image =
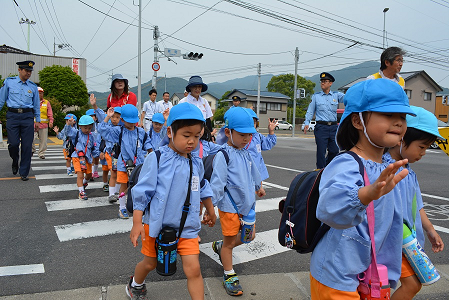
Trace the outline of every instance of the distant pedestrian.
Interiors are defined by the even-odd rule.
[[[236,95],[232,97],[232,101],[233,107],[237,107],[240,106],[241,100],[242,99],[238,96]]]
[[[34,139],[39,139],[39,148],[38,155],[40,159],[45,159],[45,151],[47,150],[48,128],[52,128],[53,126],[54,119],[51,105],[49,101],[44,99],[44,91],[42,87],[38,87],[39,96],[40,100],[40,114],[41,120],[40,125],[38,131],[35,132]],[[35,153],[35,146],[33,141],[32,152]]]
[[[317,169],[323,168],[338,154],[339,150],[335,141],[335,137],[337,129],[337,113],[338,103],[343,103],[344,94],[340,92],[335,92],[331,91],[331,87],[335,79],[332,75],[326,72],[320,73],[320,82],[322,91],[312,95],[312,100],[308,107],[308,108],[305,118],[304,134],[308,131],[310,122],[315,114],[316,125],[314,129],[315,141],[317,146],[316,159],[316,165]]]
[[[383,78],[391,80],[397,83],[404,89],[405,87],[405,82],[403,78],[399,74],[402,68],[403,64],[403,56],[407,53],[399,47],[390,47],[385,49],[381,55],[380,59],[381,65],[379,72],[371,75],[366,78],[369,79],[376,79]]]
[[[36,84],[29,80],[35,64],[33,61],[23,61],[18,63],[17,61],[19,76],[6,78],[3,86],[0,90],[0,109],[6,103],[8,110],[6,114],[7,123],[6,126],[8,138],[8,146],[9,154],[12,159],[12,173],[15,175],[18,171],[23,181],[27,181],[31,163],[32,150],[32,146],[34,138],[34,130],[40,126],[40,103],[39,96]],[[21,150],[20,159],[20,170],[19,167],[19,145]]]
[[[149,91],[149,95],[150,99],[144,103],[141,114],[139,123],[140,127],[144,128],[145,132],[147,132],[150,130],[152,122],[152,116],[157,113],[159,112],[157,102],[156,103],[157,92],[154,88]]]
[[[159,113],[163,113],[166,109],[170,110],[173,106],[173,104],[169,101],[170,97],[170,95],[168,92],[164,92],[163,95],[163,100],[157,102],[158,107],[158,111]]]
[[[121,107],[127,104],[131,104],[135,106],[137,105],[137,98],[135,94],[129,90],[128,80],[120,74],[114,74],[112,77],[111,88],[111,94],[109,94],[107,101],[107,108],[112,107]]]

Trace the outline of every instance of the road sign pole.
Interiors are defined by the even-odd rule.
[[[154,29],[153,37],[154,41],[154,61],[155,63],[158,62],[158,41],[159,33],[158,26],[155,26]],[[157,76],[157,71],[154,71],[153,77],[152,80],[152,88],[155,89],[156,89]]]
[[[293,102],[293,109],[292,132],[292,137],[296,136],[295,135],[295,123],[296,111],[297,85],[297,74],[298,68],[299,52],[298,47],[296,47],[295,54],[295,74],[294,83]]]

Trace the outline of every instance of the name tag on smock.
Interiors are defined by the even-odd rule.
[[[256,146],[257,153],[258,151],[260,154],[261,150],[261,146],[262,145],[258,144]]]
[[[192,176],[191,189],[193,191],[198,191],[199,189],[199,177],[197,176]]]

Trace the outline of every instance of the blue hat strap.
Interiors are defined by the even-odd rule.
[[[363,119],[362,112],[359,112],[359,117],[361,121],[364,131],[364,134],[367,139],[371,145],[377,148],[385,148],[380,146],[379,146],[372,142],[369,137],[367,133],[365,124]]]

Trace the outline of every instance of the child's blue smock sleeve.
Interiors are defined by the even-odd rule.
[[[103,123],[106,116],[106,114],[102,109],[98,108],[95,110],[95,114],[99,123]]]
[[[110,142],[115,143],[119,141],[119,137],[121,129],[121,127],[119,126],[112,126],[109,124],[104,122],[100,122],[98,127],[98,131],[103,139]]]
[[[133,200],[133,209],[136,210],[144,211],[148,205],[156,191],[158,172],[158,165],[157,158],[154,152],[151,152],[145,159],[140,172],[137,184],[133,187],[131,191]]]
[[[224,146],[211,142],[207,142],[209,147],[208,154],[209,155],[213,155],[217,153],[218,153],[218,151]]]
[[[200,185],[200,199],[202,200],[213,197],[213,192],[210,184],[208,180],[203,178]]]
[[[338,229],[346,229],[360,224],[364,219],[366,214],[365,211],[367,206],[360,202],[358,195],[359,188],[364,187],[363,178],[359,171],[359,166],[352,156],[348,155],[338,155],[324,170],[321,179],[319,189],[320,194],[316,214],[318,219],[332,227]]]
[[[213,193],[212,200],[214,206],[217,206],[218,201],[224,197],[224,189],[227,183],[227,164],[223,153],[219,152],[215,155],[213,162],[213,170],[210,181]]]
[[[147,135],[146,141],[145,142],[143,146],[143,149],[147,151],[148,151],[148,150],[153,148],[151,144],[151,139],[148,134],[144,131],[144,132],[143,136]]]
[[[78,130],[73,127],[69,125],[66,125],[63,130],[64,131],[65,129],[66,135],[66,136],[72,139],[76,139],[75,138],[78,132]]]
[[[251,161],[251,171],[252,177],[254,181],[255,187],[255,191],[257,191],[260,189],[262,181],[261,178],[260,172],[251,155],[248,155],[248,157]]]
[[[100,143],[97,141],[93,141],[91,149],[92,157],[99,157],[100,152],[99,149]],[[100,136],[99,134],[96,136]]]
[[[274,134],[265,136],[261,134],[259,134],[261,142],[261,150],[264,151],[270,150],[276,145],[277,141],[277,136]]]

